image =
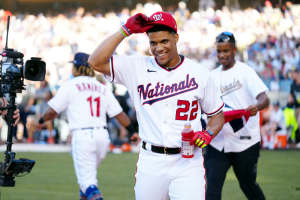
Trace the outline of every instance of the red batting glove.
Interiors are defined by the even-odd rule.
[[[122,31],[128,36],[133,33],[143,33],[147,31],[148,30],[154,26],[152,25],[150,25],[149,22],[149,18],[145,15],[141,13],[139,13],[131,17],[127,20],[126,24],[122,25]]]
[[[214,136],[209,134],[206,130],[202,131],[199,131],[194,133],[194,138],[193,136],[192,144],[194,144],[199,147],[202,148],[206,147],[211,141],[212,140]]]

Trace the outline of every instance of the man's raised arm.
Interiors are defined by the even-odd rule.
[[[122,41],[124,38],[134,33],[143,33],[147,31],[147,30],[153,26],[148,23],[149,21],[148,17],[143,14],[139,13],[138,13],[127,20],[126,24],[122,25],[120,30],[113,34],[103,41],[89,57],[88,62],[91,67],[95,70],[104,74],[109,75],[110,75],[110,59],[112,55],[117,47]]]
[[[101,43],[94,51],[89,57],[88,62],[91,67],[95,70],[104,74],[109,75],[110,75],[110,59],[112,55],[117,47],[125,37],[122,33],[120,29],[119,31],[110,36]]]

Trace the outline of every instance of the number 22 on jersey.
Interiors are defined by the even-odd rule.
[[[198,100],[191,101],[193,102],[191,103],[186,100],[178,100],[177,102],[177,106],[179,106],[176,111],[176,120],[184,120],[184,121],[188,120],[190,121],[196,119],[197,115],[198,107]],[[190,112],[189,114],[190,107],[192,107]]]
[[[100,116],[100,97],[93,98],[92,96],[91,96],[87,98],[87,100],[90,106],[90,112],[92,117],[94,116],[94,112],[96,111],[95,116],[98,117]],[[96,106],[96,109],[93,108]]]

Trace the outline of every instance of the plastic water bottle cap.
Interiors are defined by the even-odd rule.
[[[184,126],[185,129],[190,129],[191,128],[191,124],[190,123],[186,123]]]

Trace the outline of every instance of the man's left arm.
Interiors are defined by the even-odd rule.
[[[201,131],[197,132],[194,133],[193,143],[199,147],[202,148],[206,147],[217,134],[219,133],[223,126],[225,121],[223,110],[215,115],[212,116],[208,118],[208,122],[206,130]]]
[[[263,93],[258,94],[256,98],[257,99],[257,103],[253,105],[250,105],[247,109],[249,112],[250,110],[250,116],[254,116],[258,113],[257,112],[269,106],[270,102],[270,101],[267,95],[266,96],[266,92],[261,92]]]
[[[137,132],[136,132],[135,128],[132,123],[130,119],[126,113],[122,111],[122,112],[115,116],[115,117],[121,125],[127,129],[128,133],[128,139],[132,141],[130,142],[137,143],[140,139]]]
[[[250,112],[250,116],[254,116],[258,113],[257,112],[269,106],[270,101],[266,93],[268,90],[268,89],[264,83],[253,69],[249,67],[247,71],[247,76],[245,76],[245,80],[249,93],[250,96],[254,98],[255,97],[257,101],[256,104],[250,105],[246,110]]]
[[[203,112],[207,114],[208,118],[208,122],[207,125],[206,130],[199,131],[194,133],[194,136],[192,142],[190,142],[194,144],[201,148],[203,148],[208,145],[211,141],[219,132],[222,128],[224,124],[225,120],[224,118],[224,114],[222,110],[224,106],[224,104],[221,98],[220,90],[219,89],[216,85],[215,80],[216,77],[211,74],[213,73],[209,73],[205,88],[204,89],[204,94],[205,94],[204,98],[201,102],[201,108]]]
[[[219,112],[219,113],[208,118],[208,121],[206,130],[208,130],[212,132],[214,134],[211,136],[215,137],[219,132],[222,128],[224,124],[225,121],[224,116],[224,112],[223,111]]]
[[[55,119],[58,115],[58,114],[53,108],[49,107],[45,114],[39,119],[39,124],[44,124],[45,121],[51,120]]]

